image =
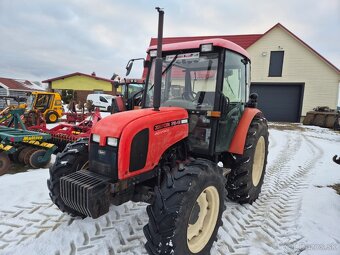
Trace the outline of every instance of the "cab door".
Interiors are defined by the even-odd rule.
[[[224,69],[221,98],[222,105],[225,105],[225,109],[221,109],[222,113],[221,117],[219,121],[216,142],[215,151],[220,152],[227,151],[229,147],[237,126],[244,110],[246,99],[246,93],[248,85],[247,65],[249,65],[249,61],[243,56],[239,54],[226,50],[224,58]]]

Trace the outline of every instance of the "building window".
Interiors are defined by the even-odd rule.
[[[269,72],[269,77],[280,77],[282,76],[282,72],[284,55],[284,51],[271,51],[270,59]]]

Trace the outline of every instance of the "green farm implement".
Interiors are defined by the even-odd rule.
[[[50,139],[51,135],[49,134],[32,131],[27,130],[20,116],[24,113],[24,109],[19,108],[8,111],[9,121],[7,126],[0,126],[0,175],[6,173],[11,165],[11,161],[16,163],[20,163],[31,166],[33,168],[40,168],[46,166],[50,161],[52,153],[58,148],[53,144],[45,142]]]

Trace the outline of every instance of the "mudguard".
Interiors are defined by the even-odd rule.
[[[235,132],[234,136],[232,140],[228,151],[235,154],[239,154],[242,155],[244,150],[245,142],[247,134],[250,124],[255,116],[261,112],[259,109],[255,108],[245,108],[244,112],[240,120]]]

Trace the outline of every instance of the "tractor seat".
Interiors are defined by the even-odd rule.
[[[113,112],[115,113],[119,112],[126,111],[126,107],[125,105],[124,98],[121,96],[116,96],[112,98],[112,102]]]
[[[199,105],[206,104],[211,105],[209,106],[214,106],[215,96],[215,92],[199,91],[198,91],[196,96],[195,98],[197,101]]]

